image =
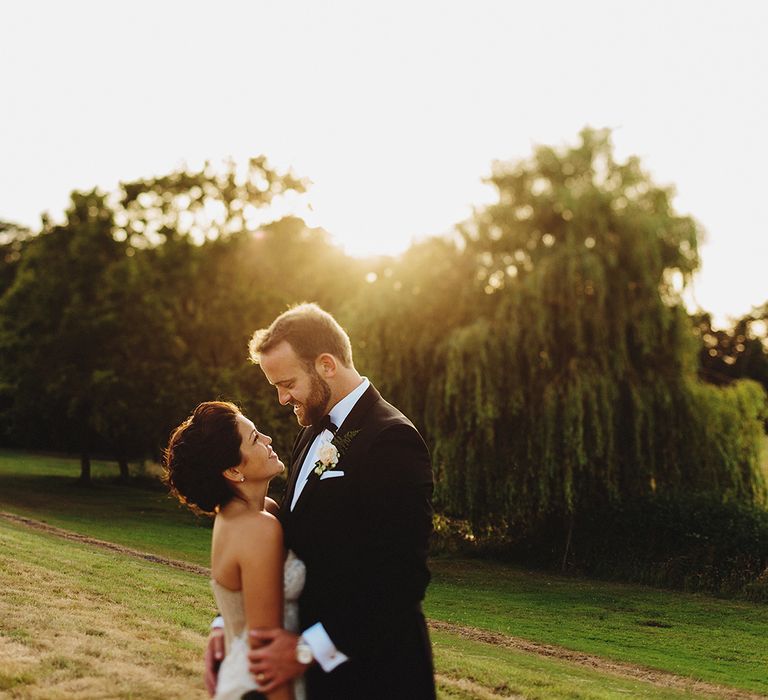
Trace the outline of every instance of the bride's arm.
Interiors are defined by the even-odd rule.
[[[284,560],[283,537],[281,525],[274,516],[267,513],[261,513],[252,519],[248,526],[248,531],[242,533],[239,561],[246,619],[248,629],[283,627],[283,572]],[[293,696],[290,685],[284,685],[266,696],[271,700],[291,700]]]

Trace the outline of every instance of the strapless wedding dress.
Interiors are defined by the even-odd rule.
[[[244,693],[260,689],[248,670],[248,655],[249,647],[242,591],[233,591],[211,579],[211,586],[220,613],[224,620],[226,655],[219,669],[217,689],[214,700],[239,700]],[[284,628],[293,632],[299,632],[298,600],[303,588],[306,574],[304,563],[289,550],[284,565]],[[299,700],[307,700],[303,677],[294,681],[294,699]]]

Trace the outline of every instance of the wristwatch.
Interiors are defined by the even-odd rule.
[[[303,637],[300,637],[296,646],[296,658],[299,663],[307,665],[311,664],[314,660],[314,656],[310,646]]]

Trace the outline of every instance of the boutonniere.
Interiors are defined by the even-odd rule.
[[[354,438],[361,430],[346,432],[343,436],[336,436],[331,441],[321,444],[318,453],[318,457],[313,470],[315,474],[321,475],[326,471],[336,466],[341,457],[345,453]]]

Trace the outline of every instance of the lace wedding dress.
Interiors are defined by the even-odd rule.
[[[241,696],[249,691],[258,690],[258,686],[249,672],[247,655],[249,647],[242,591],[233,591],[211,579],[211,587],[220,612],[224,620],[226,655],[219,669],[217,689],[214,700],[240,700]],[[298,598],[304,586],[306,572],[302,561],[289,550],[284,565],[284,628],[294,632],[299,632],[298,607]],[[303,678],[294,681],[294,700],[306,700],[306,693]]]

